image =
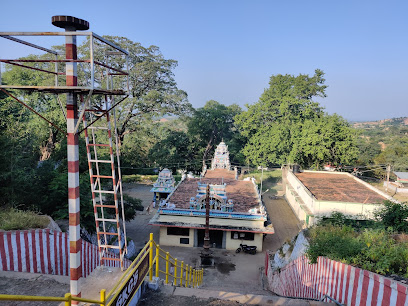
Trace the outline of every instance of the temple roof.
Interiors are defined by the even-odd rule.
[[[228,199],[233,200],[234,206],[234,212],[247,212],[253,208],[259,207],[259,204],[256,190],[254,184],[250,181],[234,180],[234,171],[229,171],[225,169],[217,169],[215,170],[208,170],[204,178],[187,178],[181,183],[168,200],[168,202],[175,204],[176,208],[189,209],[190,198],[196,196],[197,192],[198,183],[219,185],[226,182],[226,191]]]

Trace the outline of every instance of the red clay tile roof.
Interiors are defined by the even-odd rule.
[[[225,169],[216,169],[212,170],[207,170],[205,176],[207,178],[219,178],[230,179],[234,180],[235,178],[235,172],[233,171],[229,171]]]
[[[303,172],[294,174],[304,185],[315,196],[317,200],[326,201],[334,201],[360,203],[382,203],[386,198],[384,197],[360,183],[352,177],[344,174]]]
[[[226,188],[227,198],[233,200],[234,206],[234,212],[247,212],[251,209],[259,206],[255,189],[253,183],[249,181],[236,180],[224,177],[223,181],[227,184]],[[176,205],[176,208],[188,209],[189,207],[190,198],[196,196],[198,187],[199,178],[185,179],[178,187],[168,201]],[[210,178],[206,176],[200,180],[202,184],[222,184],[222,178],[210,177]],[[227,171],[222,169],[218,169],[216,170],[210,170],[210,176],[215,176],[218,170]]]

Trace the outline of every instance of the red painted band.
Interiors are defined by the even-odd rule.
[[[78,145],[78,139],[77,135],[73,134],[74,133],[69,133],[67,136],[67,144],[70,145]]]
[[[22,272],[22,251],[20,237],[20,231],[16,231],[15,233],[16,237],[17,251],[16,249],[17,254],[18,266],[18,272]]]
[[[43,230],[39,230],[38,232],[39,236],[39,243],[40,255],[40,259],[41,273],[45,273],[45,267],[44,256],[43,239]]]
[[[0,233],[0,250],[2,265],[4,271],[6,271],[8,270],[7,265],[7,263],[5,249],[4,243],[5,245],[4,236],[7,234],[3,233]]]
[[[80,279],[82,275],[81,268],[79,267],[77,268],[70,268],[70,279],[73,280],[78,280]]]
[[[36,243],[35,234],[35,230],[32,230],[30,233],[30,234],[32,238],[32,243],[33,249],[32,247],[33,255],[33,267],[34,273],[38,273],[37,264],[37,260]]]
[[[52,274],[51,258],[51,254],[50,247],[51,249],[50,240],[50,229],[46,229],[46,238],[47,254],[48,272],[47,272],[48,274]]]
[[[69,250],[71,254],[77,254],[80,250],[81,252],[81,239],[80,239],[76,241],[70,241],[69,244]]]
[[[78,199],[79,197],[79,186],[78,186],[74,188],[68,188],[68,198],[71,199]]]
[[[28,237],[29,233],[28,231],[24,231],[24,235],[23,233],[24,239],[25,250],[26,266],[26,272],[31,272],[30,258],[29,253],[29,244]]]
[[[79,173],[79,160],[75,161],[68,161],[68,173]]]

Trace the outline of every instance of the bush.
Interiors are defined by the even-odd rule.
[[[408,220],[407,222],[408,214],[408,208],[406,204],[394,203],[388,200],[384,202],[384,207],[378,209],[375,213],[376,219],[386,228],[391,227],[393,231],[402,232],[408,232]]]
[[[355,256],[361,252],[364,247],[363,243],[357,240],[357,233],[349,226],[343,226],[341,227],[330,225],[318,226],[309,230],[309,247],[307,251],[307,255],[312,263],[316,263],[319,256],[326,256],[334,260],[343,261],[347,261],[348,258]]]
[[[320,225],[329,225],[340,226],[340,227],[344,225],[350,226],[355,229],[370,228],[378,228],[380,224],[375,224],[377,223],[373,220],[358,220],[354,219],[350,216],[344,214],[340,212],[334,212],[328,217],[322,218],[319,222]]]
[[[351,262],[363,268],[377,273],[386,275],[389,274],[397,274],[408,278],[408,243],[398,243],[392,236],[392,232],[379,229],[376,230],[366,230],[359,236],[359,240],[364,243],[365,247],[363,252],[352,258]]]
[[[325,256],[333,260],[341,261],[345,263],[356,265],[364,269],[384,275],[396,274],[404,277],[408,277],[408,242],[397,242],[393,237],[393,232],[389,230],[379,229],[366,229],[362,232],[358,232],[350,226],[319,225],[308,230],[309,243],[310,245],[307,251],[307,255],[312,263],[316,263],[319,256]]]

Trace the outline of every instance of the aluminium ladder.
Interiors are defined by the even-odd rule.
[[[127,245],[122,187],[119,153],[115,111],[113,118],[109,114],[110,99],[105,95],[105,105],[104,109],[86,109],[83,118],[90,179],[93,204],[99,253],[101,265],[105,265],[107,261],[120,261],[120,265],[122,272],[124,267],[124,255],[127,254]],[[112,137],[111,120],[113,119],[114,127],[115,147],[113,144]],[[119,258],[112,256],[111,252],[119,254]],[[94,124],[88,126],[87,120]],[[122,226],[123,228],[123,237],[122,234]]]

